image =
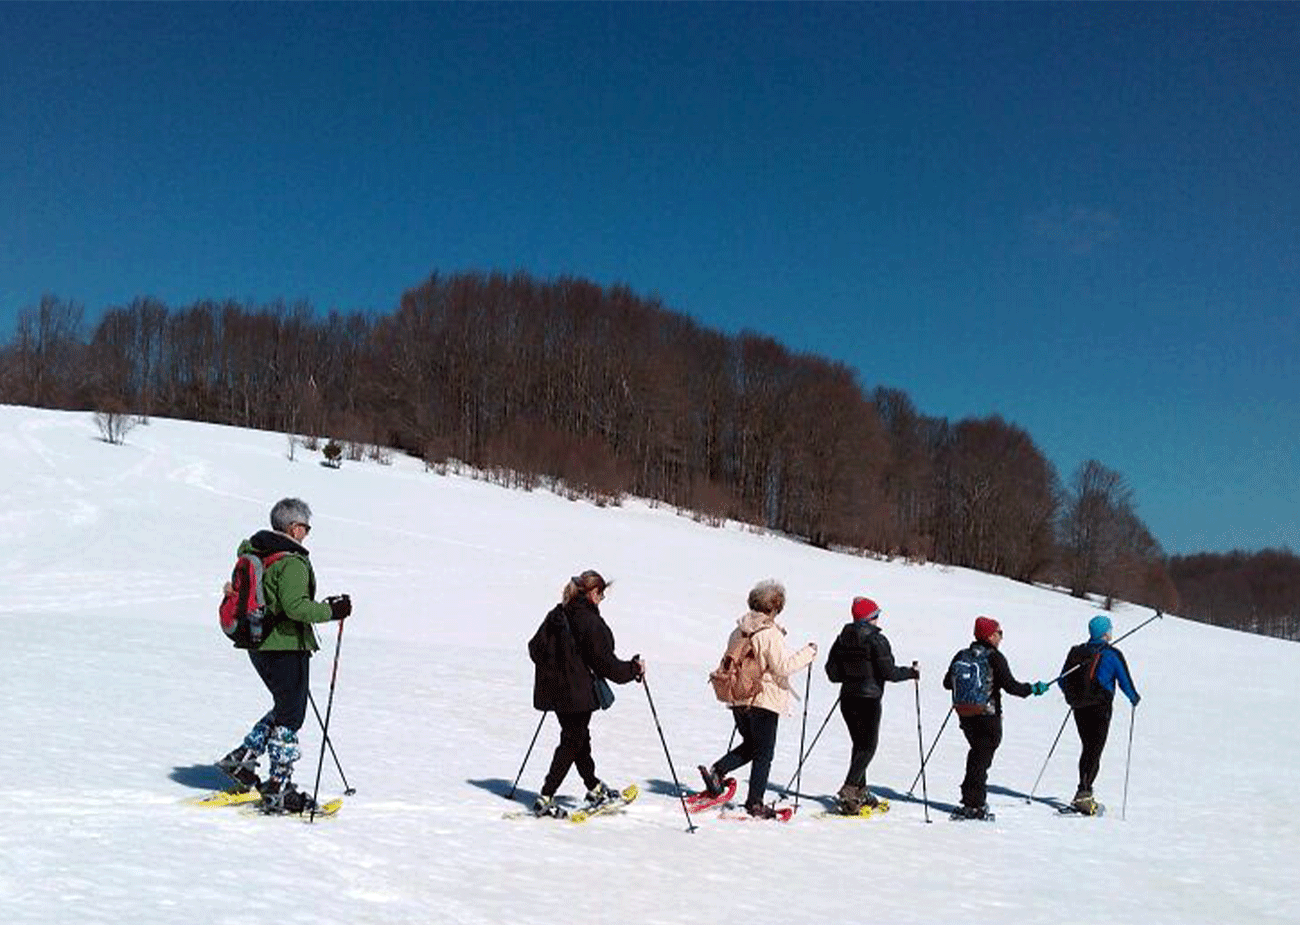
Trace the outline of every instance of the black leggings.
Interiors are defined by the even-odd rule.
[[[250,661],[273,697],[274,705],[268,716],[273,724],[296,731],[300,729],[304,721],[309,698],[309,666],[310,652],[297,650],[283,651],[248,650]]]
[[[575,764],[588,790],[592,789],[600,780],[596,777],[589,726],[594,711],[563,712],[556,711],[561,728],[561,734],[542,788],[542,795],[553,796],[559,788],[571,767]]]
[[[1074,718],[1082,746],[1078,767],[1079,771],[1079,790],[1090,793],[1099,769],[1101,756],[1107,740],[1109,726],[1112,715],[1112,704],[1107,703],[1073,709]]]
[[[736,728],[741,737],[741,743],[716,762],[713,767],[720,777],[726,777],[728,773],[752,761],[746,803],[746,807],[764,802],[775,746],[779,716],[776,712],[759,707],[733,707]]]
[[[849,732],[852,744],[851,758],[845,784],[856,787],[866,787],[866,771],[877,749],[882,708],[880,698],[853,696],[843,696],[840,703],[841,712]]]

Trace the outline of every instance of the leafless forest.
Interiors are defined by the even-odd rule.
[[[1064,482],[1026,431],[996,416],[951,421],[922,414],[899,389],[865,389],[846,365],[789,349],[760,334],[725,335],[627,290],[572,278],[542,281],[523,275],[465,273],[431,278],[406,294],[391,315],[319,314],[304,304],[203,301],[175,309],[147,297],[105,311],[92,326],[77,303],[49,296],[21,312],[11,342],[0,351],[0,402],[144,418],[161,415],[397,449],[439,467],[453,460],[518,488],[546,483],[609,504],[626,492],[676,507],[702,520],[735,519],[823,545],[970,567],[1020,580],[1054,583],[1072,594],[1131,600],[1223,625],[1300,639],[1300,561],[1288,551],[1169,559],[1138,516],[1125,478],[1096,460],[1085,461]]]

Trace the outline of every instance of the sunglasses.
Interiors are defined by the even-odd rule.
[[[291,525],[292,526],[302,527],[305,536],[311,532],[311,525],[304,523],[296,523]]]

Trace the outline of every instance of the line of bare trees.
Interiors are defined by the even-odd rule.
[[[393,446],[435,463],[454,458],[519,485],[550,478],[591,497],[609,501],[626,492],[678,506],[706,519],[732,518],[805,538],[808,542],[971,567],[1021,580],[1053,582],[1074,592],[1174,609],[1178,600],[1160,547],[1141,522],[1123,477],[1090,459],[1065,486],[1027,432],[997,416],[951,421],[921,414],[899,389],[864,390],[848,366],[794,351],[753,332],[724,336],[629,290],[571,278],[542,281],[523,275],[465,273],[431,278],[406,294],[391,315],[317,315],[305,304],[204,301],[174,309],[147,297],[108,310],[84,337],[82,306],[50,296],[21,313],[13,340],[0,354],[0,400],[29,405],[166,416]]]
[[[1294,640],[1300,640],[1300,558],[1287,549],[1266,549],[1255,553],[1236,551],[1224,554],[1208,553],[1170,557],[1169,569],[1182,597],[1180,614],[1206,623]]]

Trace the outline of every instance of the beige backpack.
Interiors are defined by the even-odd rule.
[[[752,701],[761,692],[763,671],[758,659],[753,640],[753,635],[773,627],[764,627],[752,634],[740,633],[733,635],[717,669],[710,673],[709,680],[719,701],[729,704],[742,704]]]

